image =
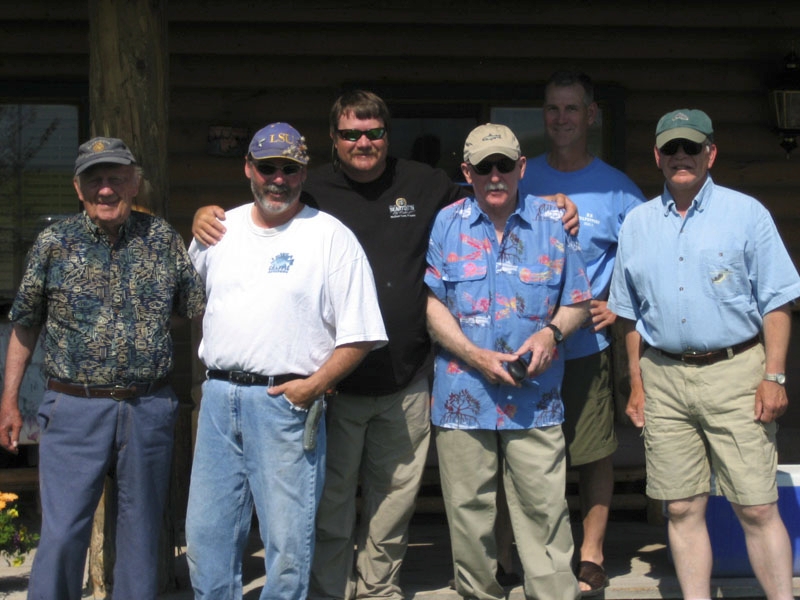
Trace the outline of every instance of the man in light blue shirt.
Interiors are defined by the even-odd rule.
[[[608,307],[624,320],[631,378],[631,394],[626,412],[637,426],[644,427],[648,479],[647,496],[666,501],[670,547],[684,598],[709,598],[712,555],[705,519],[711,469],[742,524],[753,569],[769,600],[792,599],[792,547],[777,508],[775,421],[787,408],[784,371],[790,332],[790,306],[800,295],[800,279],[767,210],[755,199],[715,184],[709,173],[717,155],[711,119],[700,110],[680,109],[664,115],[656,127],[655,159],[666,180],[662,195],[632,211],[623,224]]]
[[[570,466],[576,469],[579,477],[582,529],[577,575],[583,595],[600,594],[609,581],[603,567],[604,559],[603,546],[613,494],[614,478],[612,456],[617,447],[614,425],[615,411],[611,369],[610,328],[617,317],[606,308],[620,227],[626,215],[646,199],[641,191],[625,174],[592,155],[588,148],[589,129],[597,117],[598,107],[594,99],[594,86],[587,74],[569,71],[557,71],[546,82],[543,118],[550,150],[527,163],[525,175],[520,183],[520,194],[541,196],[558,192],[568,195],[578,207],[581,225],[578,237],[592,287],[591,316],[564,344],[565,366],[562,394],[565,410],[563,427]]]
[[[498,472],[501,468],[512,522],[525,575],[525,597],[572,600],[580,595],[570,563],[573,547],[565,492],[565,447],[560,425],[564,417],[560,391],[564,357],[559,343],[587,318],[591,292],[577,240],[563,231],[560,212],[554,203],[534,196],[518,197],[517,186],[526,164],[512,130],[502,125],[485,124],[472,131],[465,142],[463,172],[476,194],[442,209],[435,219],[428,248],[425,282],[430,289],[427,311],[428,326],[439,347],[436,354],[431,415],[434,424],[442,487],[453,549],[456,589],[464,598],[505,599],[505,592],[495,578],[496,548],[494,533]],[[522,356],[526,362],[515,380],[507,369]]]

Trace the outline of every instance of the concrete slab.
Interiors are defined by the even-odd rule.
[[[627,516],[621,519],[615,517],[610,524],[606,547],[606,568],[610,578],[610,586],[606,589],[604,597],[609,600],[623,600],[661,598],[667,599],[680,598],[680,592],[667,551],[664,526],[647,524],[644,519],[636,520]],[[415,515],[410,532],[410,544],[403,570],[403,586],[408,600],[458,600],[458,594],[447,587],[447,582],[452,576],[450,549],[446,523],[443,515]],[[253,532],[244,565],[245,592],[243,600],[257,600],[264,582],[263,553],[258,535]],[[30,563],[30,559],[24,566],[15,568],[0,565],[0,600],[25,600]],[[712,598],[764,598],[763,593],[754,578],[730,578],[713,580]],[[179,589],[159,596],[159,600],[188,600],[192,598],[184,554],[175,557]],[[524,600],[523,588],[519,586],[509,591],[508,600]],[[795,579],[795,595],[800,597],[800,579]]]

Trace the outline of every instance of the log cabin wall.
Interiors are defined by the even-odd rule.
[[[192,214],[199,205],[215,202],[230,207],[249,200],[240,157],[219,157],[206,151],[210,127],[245,127],[250,133],[272,120],[289,121],[307,136],[314,164],[323,164],[330,155],[326,115],[341,86],[369,83],[395,90],[470,90],[473,96],[489,95],[490,90],[540,85],[555,68],[576,67],[589,73],[600,87],[609,85],[620,92],[622,117],[616,126],[622,148],[614,148],[621,166],[649,197],[658,193],[664,180],[654,165],[652,150],[656,120],[666,111],[680,107],[703,108],[713,119],[720,153],[712,174],[717,182],[756,196],[771,210],[796,264],[800,264],[800,149],[788,161],[772,128],[766,93],[793,45],[800,52],[800,2],[790,1],[705,3],[680,1],[661,4],[625,1],[525,2],[450,1],[423,3],[401,0],[270,2],[247,0],[172,0],[169,4],[169,218],[187,239]],[[87,2],[79,0],[28,0],[5,4],[0,14],[0,82],[6,91],[32,83],[89,85]],[[800,375],[799,356],[792,359],[790,392],[797,405]],[[458,104],[457,94],[451,91],[450,103]],[[795,328],[794,348],[800,331]]]

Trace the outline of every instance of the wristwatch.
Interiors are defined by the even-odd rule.
[[[785,385],[786,378],[784,373],[766,373],[763,378],[764,380],[773,382],[777,383],[782,386]]]
[[[562,342],[564,339],[563,333],[561,331],[558,327],[551,323],[550,323],[545,326],[553,331],[555,341],[557,344]]]

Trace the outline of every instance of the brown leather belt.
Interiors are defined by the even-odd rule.
[[[758,335],[747,341],[723,349],[703,352],[688,352],[681,354],[667,352],[654,347],[655,350],[664,356],[673,360],[680,361],[691,365],[704,366],[713,364],[722,360],[729,359],[736,355],[757,345],[761,341]]]
[[[73,396],[91,398],[111,398],[118,401],[131,399],[154,393],[168,384],[168,379],[164,378],[151,382],[143,382],[126,385],[87,385],[63,382],[56,379],[50,378],[47,383],[47,388],[53,391]]]
[[[269,376],[242,371],[230,371],[209,369],[206,374],[209,379],[216,379],[223,380],[240,385],[258,385],[265,386],[269,385],[278,386],[293,380],[306,378],[302,375],[292,374],[286,374]]]

